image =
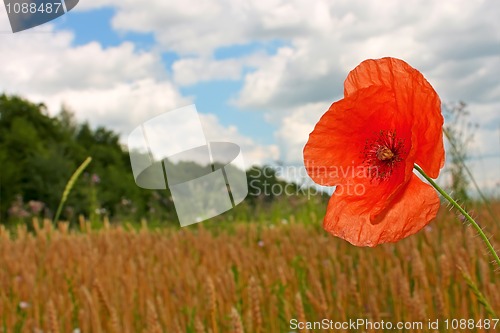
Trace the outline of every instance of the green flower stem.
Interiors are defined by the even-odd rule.
[[[500,259],[488,238],[485,234],[482,229],[472,217],[448,194],[431,178],[417,165],[415,163],[414,167],[443,197],[464,216],[477,231],[489,250],[492,254],[498,266],[500,267]]]

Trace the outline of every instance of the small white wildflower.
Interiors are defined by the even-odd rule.
[[[24,309],[28,308],[31,305],[28,302],[22,301],[20,302],[19,303],[19,308]]]

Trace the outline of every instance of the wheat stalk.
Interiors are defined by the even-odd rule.
[[[82,286],[81,289],[83,295],[87,303],[87,308],[90,314],[91,318],[90,317],[91,321],[92,332],[101,333],[101,325],[98,311],[95,310],[92,294],[90,292],[85,286]]]
[[[112,314],[111,313],[111,307],[107,298],[100,283],[99,283],[98,279],[95,279],[93,286],[95,289],[97,294],[98,300],[101,305],[105,310],[108,315]]]
[[[203,324],[198,316],[196,316],[194,324],[194,328],[196,333],[204,333],[206,332]]]
[[[252,275],[249,282],[249,290],[251,303],[251,307],[253,330],[254,332],[258,333],[262,331],[262,317],[260,305],[260,294],[256,279]]]
[[[148,300],[147,302],[148,314],[147,320],[148,324],[148,332],[151,333],[163,333],[158,317],[155,306],[152,302]]]
[[[232,327],[233,333],[244,333],[243,327],[242,323],[241,318],[237,310],[233,307],[231,310]]]
[[[297,318],[299,322],[305,323],[306,322],[306,318],[302,301],[302,298],[299,292],[295,294],[295,305],[297,314]],[[309,332],[309,330],[305,327],[305,328],[300,330],[300,332]]]
[[[54,304],[52,300],[49,300],[47,307],[48,327],[50,333],[59,333],[59,330],[57,316],[57,312],[55,308]]]
[[[117,311],[116,312],[115,308],[111,307],[110,310],[110,324],[109,324],[111,332],[114,333],[122,333],[122,329],[121,326]]]
[[[207,279],[207,291],[209,302],[209,310],[211,323],[212,327],[212,331],[213,333],[217,333],[218,331],[217,327],[216,312],[217,307],[216,298],[216,294],[215,287],[213,281],[209,276]]]

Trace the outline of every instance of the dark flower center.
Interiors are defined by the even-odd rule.
[[[404,153],[404,143],[402,139],[397,139],[395,131],[381,130],[370,138],[366,140],[363,152],[363,163],[366,168],[366,173],[372,180],[376,179],[377,180],[382,181],[390,177],[396,165],[402,161]]]
[[[381,146],[383,147],[379,147],[376,154],[377,158],[382,161],[391,160],[395,155],[391,149],[385,146]]]

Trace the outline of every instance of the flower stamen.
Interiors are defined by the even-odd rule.
[[[376,154],[378,159],[381,161],[384,161],[391,160],[395,155],[390,148],[389,148],[385,146],[379,148]]]
[[[367,168],[367,176],[373,180],[375,179],[382,181],[390,177],[397,164],[402,161],[404,155],[404,142],[400,139],[396,139],[395,131],[391,131],[383,130],[376,134],[371,138],[366,140],[365,147],[363,151],[363,156],[364,164]]]

